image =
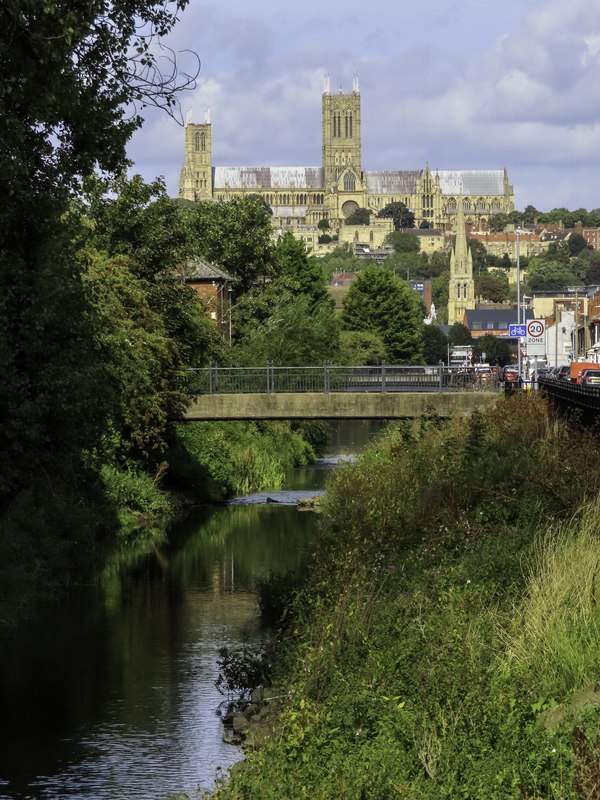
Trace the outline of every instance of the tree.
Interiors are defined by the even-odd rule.
[[[3,457],[3,477],[0,483],[0,510],[20,501],[23,492],[42,497],[35,527],[57,539],[68,524],[49,508],[72,502],[73,509],[96,505],[96,494],[83,460],[84,451],[98,441],[105,424],[105,376],[94,358],[96,328],[100,324],[83,286],[75,242],[83,235],[72,199],[80,191],[83,177],[97,169],[114,174],[126,168],[126,142],[141,123],[140,106],[154,104],[176,111],[175,90],[190,79],[180,79],[176,68],[166,77],[161,76],[156,40],[170,31],[185,0],[169,3],[146,0],[116,0],[109,4],[74,0],[68,3],[6,0],[0,8],[0,135],[0,186],[4,200],[0,212],[0,441]],[[69,551],[72,535],[64,540],[64,551]],[[83,524],[78,539],[85,539]]]
[[[122,437],[121,454],[143,460],[153,454],[157,459],[166,443],[167,418],[182,409],[187,399],[182,379],[182,368],[202,365],[218,359],[222,340],[207,317],[205,307],[194,290],[176,279],[176,272],[192,254],[193,243],[181,205],[167,196],[163,182],[145,183],[139,175],[129,180],[121,178],[113,182],[89,181],[86,209],[87,226],[82,256],[87,267],[84,279],[100,322],[96,359],[110,371],[114,403],[107,408],[111,428]]]
[[[369,209],[365,208],[359,208],[351,214],[346,220],[345,224],[350,225],[370,225],[370,217],[373,212]]]
[[[384,260],[383,265],[399,277],[407,279],[419,277],[428,277],[429,273],[429,262],[425,253],[411,252],[394,252]]]
[[[344,330],[378,333],[382,337],[386,350],[386,359],[393,363],[401,364],[422,363],[423,353],[423,321],[425,310],[420,296],[411,290],[405,282],[397,278],[387,269],[374,266],[361,271],[353,282],[343,302],[342,325]]]
[[[421,244],[418,236],[408,233],[400,231],[395,231],[387,235],[386,240],[387,243],[392,245],[395,251],[401,253],[409,252],[414,253],[419,253]]]
[[[330,230],[330,224],[328,220],[326,219],[321,219],[317,224],[318,229],[321,231],[325,231]]]
[[[571,257],[576,256],[580,254],[582,250],[589,249],[588,245],[584,237],[580,234],[576,233],[572,233],[567,240],[568,249]]]
[[[239,363],[253,365],[271,361],[277,365],[292,366],[309,365],[337,359],[339,342],[339,324],[334,316],[331,302],[322,302],[315,305],[308,294],[297,294],[289,278],[281,278],[263,288],[258,287],[245,295],[238,305],[234,321]]]
[[[295,292],[308,296],[313,307],[320,303],[326,302],[333,309],[333,302],[327,289],[321,265],[315,257],[308,255],[305,244],[290,232],[286,232],[278,241],[274,253],[274,260],[277,274],[289,278],[293,283]]]
[[[576,277],[571,270],[569,265],[559,261],[547,261],[540,259],[532,259],[527,272],[527,285],[529,292],[550,291],[566,289],[570,285],[577,283]]]
[[[381,335],[374,331],[351,331],[341,330],[340,335],[339,363],[343,365],[353,366],[376,365],[384,361],[386,352],[384,343]]]
[[[600,260],[591,262],[590,264],[585,277],[586,283],[589,285],[593,285],[595,284],[600,285]]]
[[[415,216],[413,212],[409,210],[407,206],[401,202],[394,202],[388,204],[377,213],[377,218],[392,218],[395,230],[400,230],[406,228],[413,228],[415,223]]]
[[[426,364],[437,364],[441,361],[446,363],[448,350],[448,338],[443,332],[438,325],[434,324],[424,326],[423,332],[424,348],[424,359]]]
[[[484,335],[484,336],[473,339],[475,360],[479,361],[485,353],[484,360],[488,363],[492,365],[504,366],[511,362],[511,349],[508,341],[491,335]]]
[[[475,277],[475,295],[493,303],[499,303],[508,300],[509,294],[509,289],[508,278],[506,274],[495,270],[495,271],[483,274]]]
[[[487,224],[488,229],[493,232],[500,232],[504,231],[506,227],[509,223],[508,217],[505,213],[492,214],[488,219]]]
[[[448,335],[448,341],[450,346],[469,345],[473,343],[473,338],[468,328],[461,323],[455,322],[450,328]]]
[[[478,240],[474,239],[468,239],[468,245],[472,256],[473,264],[473,272],[475,276],[483,272],[487,271],[487,251],[484,244]]]
[[[447,319],[447,310],[449,295],[449,271],[443,271],[440,275],[432,278],[432,300],[436,307],[437,316],[438,320]]]
[[[191,206],[185,205],[185,212],[194,237],[196,251],[236,279],[234,290],[236,296],[248,291],[258,281],[273,278],[277,273],[274,257],[274,249],[271,241],[272,229],[270,218],[262,198],[248,196],[225,202],[201,202]]]
[[[324,275],[328,281],[333,273],[342,272],[357,272],[365,266],[365,261],[357,257],[354,252],[352,247],[347,242],[339,245],[330,253],[328,253],[319,259]]]

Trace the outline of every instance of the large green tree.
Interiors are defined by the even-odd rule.
[[[235,295],[243,294],[258,282],[269,280],[277,274],[273,246],[271,241],[272,229],[269,210],[262,199],[255,195],[225,201],[185,204],[187,217],[194,236],[195,249],[210,262],[223,269],[236,280],[234,288]]]
[[[333,302],[328,292],[323,270],[319,260],[307,253],[305,244],[290,232],[287,232],[278,240],[273,257],[277,273],[291,279],[297,291],[309,297],[313,306],[326,301],[332,308]]]
[[[410,364],[423,363],[423,319],[425,315],[423,302],[418,294],[412,291],[406,283],[398,278],[388,269],[375,266],[361,271],[353,282],[343,302],[342,325],[345,330],[378,333],[384,342],[387,360],[392,363],[401,364]]]
[[[149,103],[173,109],[177,69],[163,76],[156,58],[156,39],[169,32],[186,0],[167,2],[151,0],[4,0],[0,9],[0,189],[3,199],[0,209],[0,443],[3,461],[0,482],[0,571],[5,567],[4,553],[16,554],[22,546],[22,562],[36,565],[28,574],[44,569],[51,554],[58,559],[85,551],[84,543],[99,535],[102,527],[92,515],[102,507],[85,455],[106,430],[110,388],[103,365],[95,358],[100,322],[81,278],[82,265],[78,257],[82,227],[72,199],[80,193],[84,177],[97,170],[115,174],[126,168],[126,142],[141,123],[140,107]],[[89,564],[89,551],[82,557]]]

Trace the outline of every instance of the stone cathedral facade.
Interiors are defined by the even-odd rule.
[[[431,170],[427,164],[422,169],[373,171],[363,170],[361,131],[361,106],[358,80],[355,75],[351,93],[331,92],[329,79],[326,75],[322,97],[322,162],[320,166],[304,167],[231,167],[214,165],[212,157],[212,127],[208,114],[203,124],[194,124],[189,117],[185,127],[185,163],[181,171],[178,197],[192,201],[227,200],[247,194],[260,194],[273,210],[273,225],[280,229],[304,230],[317,225],[320,220],[327,219],[332,229],[339,230],[350,215],[360,207],[373,210],[372,218],[389,203],[401,201],[415,213],[415,225],[425,222],[434,228],[453,228],[459,209],[463,212],[466,223],[477,224],[495,214],[514,211],[513,187],[509,183],[506,169],[484,170]]]

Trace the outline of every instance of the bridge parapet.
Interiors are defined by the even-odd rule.
[[[258,394],[324,392],[373,392],[377,393],[398,392],[447,392],[488,391],[497,389],[496,376],[472,371],[457,371],[444,366],[411,366],[382,364],[375,366],[363,366],[359,367],[331,365],[326,362],[321,366],[283,367],[267,364],[263,367],[246,367],[230,368],[213,366],[206,368],[188,370],[189,394]]]

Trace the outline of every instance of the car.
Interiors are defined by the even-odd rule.
[[[600,385],[600,369],[585,369],[579,377],[579,383],[585,386]]]
[[[475,366],[475,375],[478,382],[483,383],[491,382],[494,376],[492,370],[490,366],[482,364]]]
[[[555,377],[557,380],[563,380],[570,381],[570,365],[562,365],[556,368]]]
[[[503,380],[506,382],[516,383],[519,379],[519,373],[517,367],[505,367],[503,373]]]

